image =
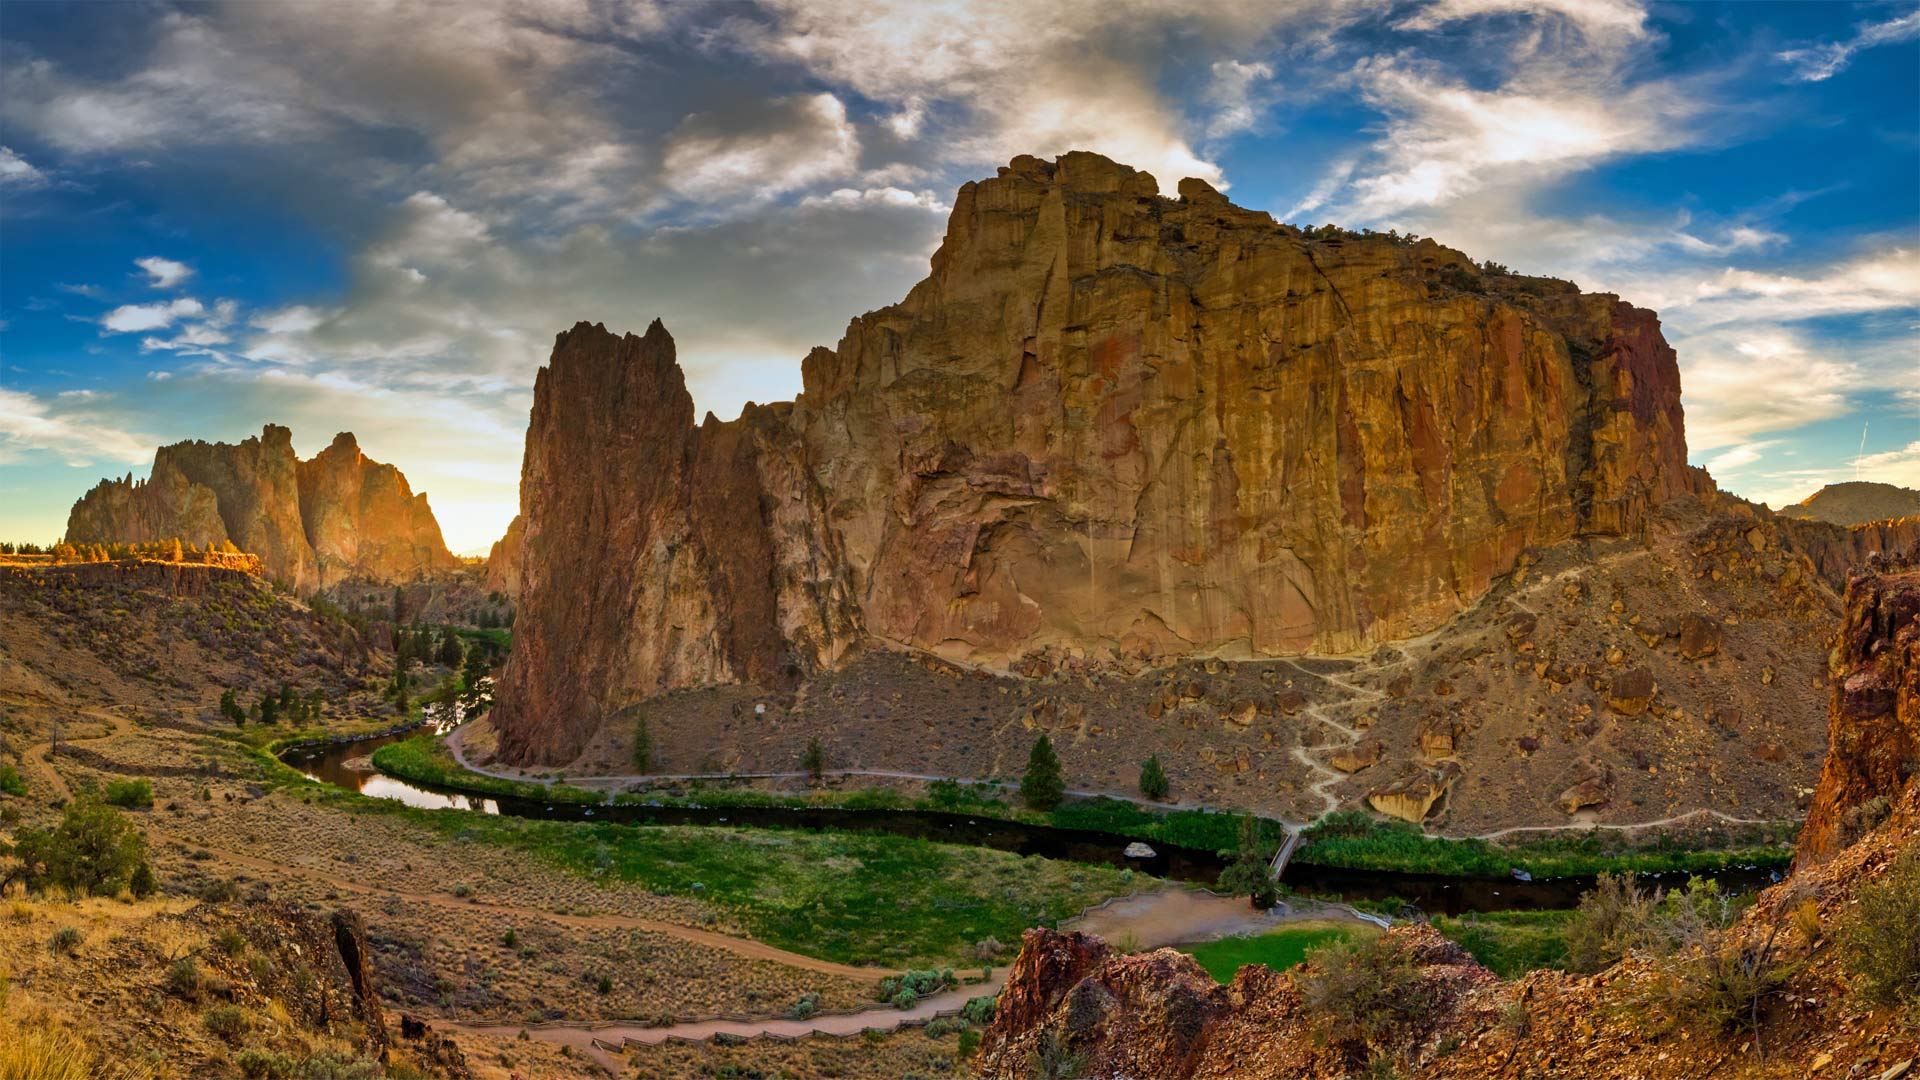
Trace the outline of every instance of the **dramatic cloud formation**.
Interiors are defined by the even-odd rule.
[[[0,188],[8,192],[0,382],[11,394],[7,453],[65,461],[73,424],[175,437],[242,437],[273,417],[318,440],[347,415],[367,446],[431,493],[456,548],[483,549],[510,517],[531,379],[557,332],[579,318],[636,331],[657,315],[673,330],[699,407],[732,416],[744,401],[791,397],[805,350],[837,339],[849,316],[897,300],[925,270],[957,186],[1021,155],[1092,149],[1153,173],[1165,191],[1196,175],[1285,218],[1416,232],[1531,272],[1554,273],[1659,309],[1682,358],[1691,440],[1702,459],[1750,492],[1856,465],[1858,446],[1805,438],[1871,412],[1876,431],[1895,429],[1920,401],[1909,354],[1920,315],[1911,101],[1853,84],[1862,69],[1911,59],[1918,15],[1851,3],[1780,33],[1766,4],[1668,10],[1634,0],[976,0],[764,0],[752,3],[526,0],[180,5],[13,12],[0,79]],[[1829,128],[1854,159],[1797,144],[1722,166],[1721,154]],[[53,530],[73,494],[49,480],[34,527]],[[1844,226],[1805,223],[1805,208],[1846,200]]]

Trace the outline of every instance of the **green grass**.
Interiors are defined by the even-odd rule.
[[[1345,941],[1365,932],[1357,927],[1317,925],[1288,928],[1256,936],[1236,936],[1179,948],[1193,956],[1217,982],[1228,983],[1241,967],[1250,964],[1263,964],[1276,971],[1283,971],[1301,962],[1310,950],[1334,941]]]
[[[959,966],[972,962],[971,946],[988,937],[1013,943],[1027,927],[1052,924],[1103,900],[1159,884],[1129,871],[876,833],[544,821],[452,811],[423,810],[313,782],[259,748],[243,747],[272,786],[292,795],[357,813],[389,815],[462,842],[509,848],[588,880],[629,882],[656,893],[702,900],[734,919],[758,941],[837,962],[895,967]]]
[[[962,961],[973,944],[988,937],[1014,942],[1030,925],[1049,925],[1108,897],[1130,892],[1136,879],[1125,871],[882,834],[683,826],[631,826],[488,818],[479,831],[491,842],[508,845],[577,873],[635,883],[661,894],[703,899],[732,914],[756,938],[784,948],[846,962],[918,966]]]
[[[507,628],[486,628],[482,629],[464,628],[456,628],[456,632],[459,637],[471,641],[482,641],[493,647],[495,651],[504,654],[511,646],[511,630]]]
[[[1503,877],[1515,866],[1537,877],[1583,876],[1603,872],[1710,872],[1737,866],[1783,867],[1792,861],[1791,840],[1757,832],[1742,838],[1708,839],[1704,834],[1686,842],[1667,834],[1637,844],[1618,832],[1594,830],[1531,839],[1511,844],[1497,844],[1477,839],[1453,839],[1426,835],[1415,825],[1398,821],[1380,821],[1358,810],[1330,815],[1306,830],[1295,863],[1369,870],[1427,873],[1468,877]]]
[[[409,739],[379,747],[372,755],[373,763],[380,771],[396,778],[449,789],[552,803],[598,804],[606,801],[604,794],[560,783],[550,785],[489,776],[463,768],[454,760],[443,739],[431,734],[421,734]]]
[[[1095,831],[1209,851],[1229,850],[1238,846],[1238,814],[1193,810],[1160,811],[1112,798],[1071,799],[1049,812],[1033,811],[998,796],[998,786],[936,781],[918,798],[886,788],[861,788],[800,793],[772,792],[748,788],[696,785],[686,792],[652,791],[618,795],[615,802],[709,807],[887,809],[944,812],[1069,829]],[[1277,849],[1285,832],[1280,822],[1260,818],[1263,841]]]
[[[1456,918],[1436,917],[1431,920],[1435,929],[1461,945],[1483,965],[1504,978],[1516,978],[1529,971],[1543,969],[1566,970],[1568,953],[1565,931],[1575,913],[1571,910],[1549,910],[1469,914]]]

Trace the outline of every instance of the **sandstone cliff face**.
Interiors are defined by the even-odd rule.
[[[1774,516],[1771,522],[1786,546],[1807,556],[1824,582],[1836,592],[1844,590],[1850,577],[1867,563],[1874,554],[1906,551],[1920,541],[1920,516],[1878,521],[1853,526],[1839,525],[1819,520]]]
[[[808,355],[801,399],[696,428],[664,328],[622,340],[585,326],[563,335],[538,388],[523,477],[524,548],[516,651],[498,713],[512,757],[564,760],[606,716],[646,694],[719,682],[784,683],[834,660],[863,636],[1002,669],[1042,652],[1155,661],[1190,654],[1348,653],[1429,630],[1482,595],[1526,550],[1587,534],[1638,534],[1651,508],[1704,482],[1686,466],[1677,367],[1651,313],[1553,281],[1487,273],[1434,242],[1301,234],[1189,180],[1177,200],[1158,197],[1153,178],[1089,153],[1048,163],[1023,156],[993,179],[963,186],[931,274],[899,304],[855,319],[838,348]]]
[[[748,680],[777,687],[834,660],[852,640],[855,612],[830,548],[819,500],[805,482],[797,433],[785,420],[790,407],[752,408],[733,425],[710,420],[697,429],[671,338],[657,320],[643,337],[618,337],[584,322],[558,337],[551,362],[538,376],[521,482],[523,534],[515,645],[502,677],[494,714],[501,719],[501,754],[509,760],[570,758],[611,710],[664,689]]]
[[[1648,506],[1688,487],[1675,361],[1652,314],[1554,282],[1504,294],[1457,251],[1376,239],[1309,240],[1188,180],[1178,201],[1157,198],[1152,178],[1091,154],[1069,154],[1053,164],[1021,157],[995,179],[962,187],[932,274],[899,305],[856,319],[837,350],[809,355],[799,417],[846,546],[870,631],[959,658],[1001,664],[1047,645],[1157,655],[1226,649],[1247,653],[1347,652],[1428,629],[1478,596],[1527,546],[1638,527]]]
[[[198,546],[227,542],[260,556],[266,573],[306,593],[354,576],[390,580],[455,565],[423,495],[414,496],[396,468],[367,460],[348,433],[308,463],[299,462],[292,447],[290,429],[269,424],[259,436],[234,444],[189,441],[159,448],[148,480],[105,480],[77,501],[69,517],[66,539],[74,543],[158,541],[173,538]]]
[[[389,579],[458,566],[458,561],[447,549],[425,494],[414,494],[398,468],[367,459],[351,433],[339,433],[328,448],[296,468],[303,533],[314,550],[318,576],[323,584],[350,578]]]
[[[524,553],[525,519],[516,513],[502,538],[491,546],[485,565],[484,587],[490,592],[497,592],[514,601],[519,596],[521,561]]]
[[[1862,819],[1861,808],[1877,799],[1883,811],[1920,768],[1920,549],[1919,545],[1904,557],[1871,559],[1847,584],[1845,616],[1830,658],[1832,682],[1829,716],[1829,751],[1798,845],[1796,864],[1817,863],[1830,857],[1878,820]]]

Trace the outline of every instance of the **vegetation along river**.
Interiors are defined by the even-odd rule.
[[[383,775],[366,760],[376,748],[417,735],[411,730],[368,739],[296,746],[281,753],[281,761],[312,779],[372,797],[395,799],[423,809],[447,809],[555,820],[609,821],[659,825],[718,825],[817,830],[873,831],[1051,858],[1124,867],[1173,881],[1213,884],[1226,864],[1220,853],[1147,841],[1155,855],[1133,859],[1123,854],[1127,844],[1143,838],[929,810],[766,807],[550,803],[537,800],[467,794]],[[1284,885],[1300,892],[1352,901],[1401,901],[1430,914],[1569,908],[1595,883],[1592,877],[1578,876],[1522,881],[1319,866],[1295,856],[1284,874]],[[1759,868],[1734,868],[1711,874],[1725,890],[1740,892],[1761,888],[1778,879],[1778,872]],[[1648,884],[1683,885],[1686,873],[1639,875]]]

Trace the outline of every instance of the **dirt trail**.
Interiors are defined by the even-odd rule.
[[[705,1040],[720,1034],[749,1038],[764,1035],[792,1038],[818,1033],[853,1035],[868,1029],[891,1031],[905,1024],[921,1022],[958,1009],[972,997],[997,994],[1007,980],[1007,970],[999,967],[985,983],[968,984],[926,998],[910,1009],[903,1010],[882,1006],[853,1013],[827,1014],[801,1020],[783,1018],[742,1021],[720,1020],[699,1021],[656,1027],[617,1023],[544,1025],[489,1025],[436,1021],[435,1028],[454,1033],[512,1039],[524,1032],[528,1037],[573,1048],[617,1075],[624,1070],[613,1055],[626,1043],[654,1045],[673,1039]]]

